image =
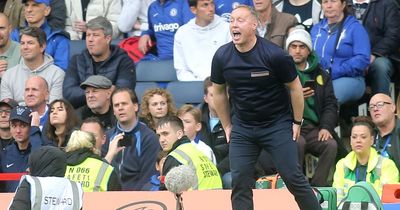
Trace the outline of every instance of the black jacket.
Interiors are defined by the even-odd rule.
[[[101,157],[93,153],[90,149],[84,148],[83,149],[79,149],[75,151],[69,152],[67,154],[67,165],[72,166],[78,165],[80,164],[88,158],[93,158],[105,162],[105,160],[102,160]],[[121,186],[117,175],[115,171],[116,170],[113,170],[109,178],[107,186],[108,191],[117,191],[121,190]]]
[[[211,131],[209,122],[210,118],[208,104],[206,103],[201,104],[202,118],[202,128],[200,132],[201,137],[200,139],[210,147],[213,151],[216,157],[217,161],[217,168],[221,176],[230,171],[229,154],[229,145],[226,138],[224,130],[220,121]]]
[[[67,163],[66,157],[65,153],[58,148],[50,146],[44,146],[31,153],[29,159],[30,175],[34,176],[43,177],[53,176],[60,177],[64,177]],[[12,210],[31,209],[30,186],[28,182],[24,180],[17,189],[16,193],[14,197],[11,205],[9,209]]]
[[[332,135],[335,133],[334,130],[337,125],[338,119],[338,105],[337,100],[334,94],[332,82],[330,75],[319,67],[313,72],[312,77],[315,81],[318,81],[317,76],[322,75],[323,85],[316,83],[314,95],[316,112],[318,116],[319,120],[319,129],[327,129]]]
[[[370,39],[371,47],[371,53],[376,56],[386,56],[384,57],[397,56],[399,53],[400,41],[400,9],[398,3],[394,0],[371,0],[365,12],[362,20],[362,24],[365,28],[368,33]],[[348,0],[348,4],[351,8],[350,10],[354,15],[356,10],[353,5],[353,1]]]
[[[134,90],[136,85],[136,81],[135,64],[126,53],[126,52],[117,46],[112,45],[110,46],[111,52],[110,58],[108,58],[99,65],[97,69],[94,68],[94,61],[86,48],[81,54],[74,55],[71,59],[65,77],[63,85],[63,96],[76,108],[80,107],[86,104],[85,94],[83,89],[80,88],[80,84],[86,80],[90,75],[101,75],[106,77],[111,80],[112,84],[118,87],[126,87]]]

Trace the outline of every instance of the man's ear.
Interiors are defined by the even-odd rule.
[[[45,11],[44,12],[46,17],[48,17],[50,15],[51,11],[51,7],[50,6],[46,6]]]

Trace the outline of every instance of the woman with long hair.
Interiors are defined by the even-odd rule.
[[[50,106],[50,111],[48,119],[46,125],[45,133],[47,138],[51,141],[51,144],[60,148],[66,147],[71,132],[79,126],[79,120],[75,111],[72,105],[67,101],[63,99],[57,99],[50,103],[49,108]]]

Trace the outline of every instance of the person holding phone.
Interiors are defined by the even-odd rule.
[[[105,144],[103,144],[101,154],[106,154],[105,158],[114,168],[119,170],[119,174],[121,182],[121,187],[123,191],[140,190],[145,190],[144,187],[150,178],[157,173],[156,169],[154,165],[158,153],[161,149],[157,135],[147,126],[138,120],[137,112],[139,108],[138,99],[134,91],[129,88],[119,88],[114,91],[111,96],[111,102],[114,114],[117,120],[116,125],[106,132],[107,139]]]
[[[310,153],[319,157],[319,163],[310,182],[312,186],[331,186],[331,180],[327,179],[331,170],[334,165],[337,152],[337,143],[334,138],[334,128],[336,127],[338,116],[338,104],[333,91],[332,81],[328,72],[324,71],[319,65],[317,56],[312,50],[311,38],[309,34],[305,29],[297,28],[290,32],[286,42],[286,48],[289,54],[293,57],[300,80],[303,87],[304,102],[303,123],[300,136],[297,141],[300,165],[303,166],[305,153]]]

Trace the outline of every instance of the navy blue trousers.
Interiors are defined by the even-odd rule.
[[[294,196],[297,203],[301,210],[321,210],[320,206],[307,180],[301,171],[298,161],[298,154],[296,142],[292,140],[292,121],[282,119],[270,125],[266,126],[250,126],[243,124],[233,124],[230,143],[230,149],[229,153],[232,178],[232,191],[231,200],[233,210],[254,210],[253,199],[253,194],[252,189],[254,185],[254,175],[255,165],[262,148],[270,154],[278,172],[285,183],[288,189]],[[268,205],[266,202],[266,210]]]

